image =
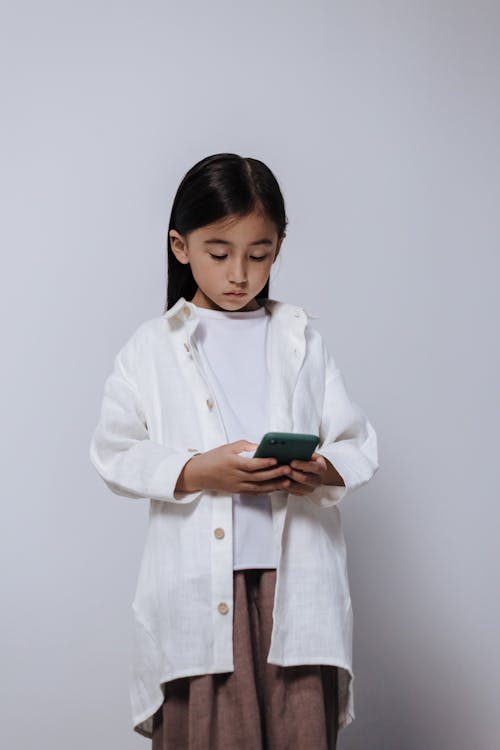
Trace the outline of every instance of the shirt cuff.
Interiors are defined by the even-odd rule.
[[[171,452],[160,464],[152,479],[152,491],[151,498],[161,500],[175,502],[181,504],[185,504],[195,501],[202,493],[204,488],[190,492],[184,491],[175,491],[175,487],[180,474],[186,463],[195,455],[200,454],[186,450],[184,451]]]
[[[308,495],[311,501],[320,507],[330,507],[339,503],[345,496],[348,492],[364,484],[359,475],[352,467],[346,459],[341,441],[335,444],[315,450],[316,453],[329,460],[344,481],[344,485],[333,485],[323,484],[316,488],[313,492]]]

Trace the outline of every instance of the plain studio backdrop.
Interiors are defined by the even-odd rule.
[[[263,159],[279,177],[289,217],[288,234],[272,273],[270,296],[305,306],[336,357],[352,398],[364,407],[378,433],[381,468],[372,481],[341,503],[354,611],[355,721],[340,734],[339,750],[496,750],[499,746],[499,489],[498,330],[500,6],[493,2],[196,2],[28,2],[4,5],[1,15],[2,396],[2,679],[0,744],[25,750],[129,750],[149,747],[149,741],[132,732],[128,691],[133,596],[148,522],[148,502],[113,496],[88,461],[88,445],[98,417],[103,386],[116,352],[142,321],[161,314],[165,298],[167,229],[173,194],[187,169],[207,154],[228,151]]]

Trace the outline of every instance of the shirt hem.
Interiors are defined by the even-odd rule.
[[[298,657],[289,657],[280,661],[267,658],[268,663],[280,666],[298,666],[306,664],[317,664],[340,667],[348,674],[348,693],[343,706],[339,706],[338,727],[339,731],[347,727],[355,718],[353,703],[353,687],[354,675],[352,669],[343,661],[329,657],[314,657],[310,658]],[[151,740],[153,736],[153,716],[162,705],[164,700],[162,685],[166,682],[184,677],[195,676],[202,674],[216,674],[234,671],[234,663],[225,667],[208,669],[201,672],[198,667],[172,676],[167,676],[160,678],[159,687],[161,694],[160,700],[152,704],[151,708],[147,709],[133,719],[132,727],[134,732],[146,738]]]
[[[148,739],[152,739],[153,734],[152,729],[152,722],[153,716],[162,705],[164,700],[164,696],[161,686],[166,682],[184,677],[195,676],[202,674],[216,674],[230,672],[234,672],[234,662],[225,667],[209,668],[201,673],[198,667],[190,670],[180,672],[174,676],[165,676],[160,679],[158,686],[162,695],[159,702],[153,703],[152,708],[147,709],[136,717],[133,717],[133,731]]]

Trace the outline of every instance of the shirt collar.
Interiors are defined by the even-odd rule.
[[[320,316],[309,314],[303,307],[272,298],[263,298],[261,301],[262,305],[271,313],[278,313],[285,316],[292,317],[305,317],[311,319],[320,317]],[[181,296],[172,307],[167,310],[162,316],[168,319],[175,318],[198,318],[197,306],[190,301]]]

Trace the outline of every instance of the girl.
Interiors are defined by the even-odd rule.
[[[105,384],[100,417],[91,440],[90,459],[107,486],[119,495],[150,500],[149,528],[133,603],[135,638],[131,678],[132,729],[152,740],[152,750],[286,750],[324,750],[336,747],[337,732],[354,720],[352,653],[352,611],[339,506],[346,493],[364,485],[378,469],[377,441],[374,429],[359,406],[349,400],[341,372],[303,307],[269,298],[269,276],[285,236],[286,218],[283,197],[273,172],[259,160],[225,153],[209,156],[192,167],[183,178],[173,202],[169,228],[167,303],[163,314],[142,323],[120,349]],[[320,442],[311,460],[278,465],[275,459],[252,457],[259,440],[269,430],[319,434]]]

